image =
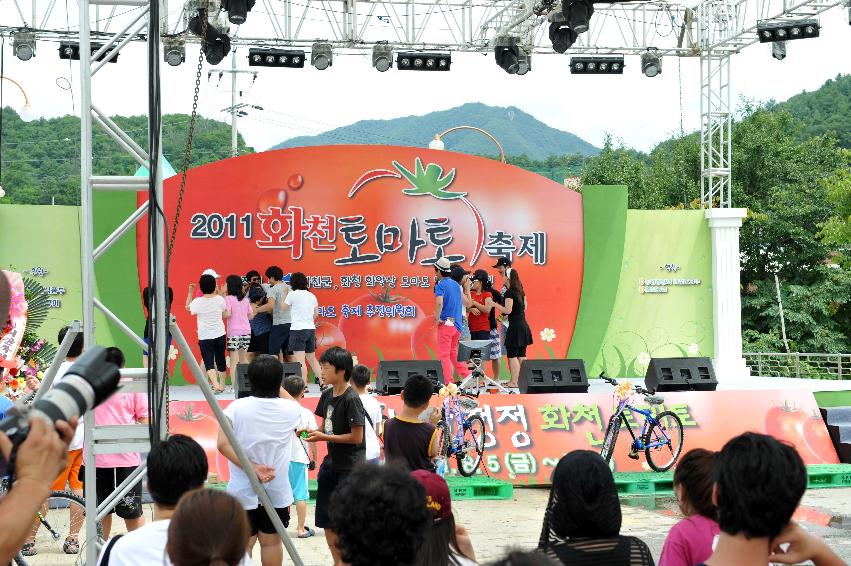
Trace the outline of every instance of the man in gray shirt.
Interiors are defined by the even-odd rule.
[[[272,266],[266,269],[265,274],[268,279],[270,286],[267,293],[267,304],[259,308],[272,314],[272,326],[269,336],[269,354],[277,356],[282,353],[284,360],[289,353],[288,346],[291,322],[291,315],[290,310],[286,308],[284,301],[290,290],[289,286],[283,280],[283,270],[277,266]]]

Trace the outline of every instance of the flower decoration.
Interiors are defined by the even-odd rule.
[[[168,356],[168,360],[172,361],[176,360],[180,353],[178,349],[172,344],[169,348]]]
[[[615,394],[617,398],[621,400],[626,399],[630,396],[632,390],[632,386],[631,381],[626,380],[620,382],[617,386],[615,390]]]
[[[688,345],[687,350],[690,355],[694,355],[699,353],[700,349],[699,345],[695,343],[692,343]]]
[[[451,383],[445,386],[440,389],[439,394],[440,397],[455,396],[457,395],[459,391],[458,387],[455,383]]]
[[[27,312],[28,304],[26,300],[24,292],[16,291],[13,290],[11,294],[10,301],[9,314],[11,318],[23,315]]]
[[[539,335],[542,341],[547,342],[551,342],[556,338],[556,334],[554,329],[550,328],[545,328],[540,331]]]

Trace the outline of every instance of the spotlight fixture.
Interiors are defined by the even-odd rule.
[[[505,71],[510,74],[517,74],[520,69],[520,49],[517,38],[513,36],[498,36],[495,40],[495,46],[494,50],[496,62]]]
[[[300,50],[291,50],[264,48],[250,48],[248,58],[250,66],[280,67],[291,68],[303,68],[305,64],[305,52]]]
[[[786,41],[771,42],[771,49],[773,58],[780,60],[785,59],[786,55]]]
[[[246,22],[248,12],[254,7],[256,0],[221,0],[221,8],[228,12],[228,18],[230,22],[236,25],[240,25]]]
[[[563,20],[558,22],[551,22],[549,30],[549,36],[554,50],[558,53],[565,53],[574,43],[578,36],[577,32],[573,29]]]
[[[80,60],[80,47],[78,43],[66,42],[61,42],[59,48],[60,59]],[[91,43],[90,46],[92,56],[101,49],[102,44],[95,43]],[[108,49],[95,60],[100,61],[104,60],[109,52]],[[117,62],[118,58],[118,53],[115,53],[109,61],[111,63]]]
[[[624,66],[624,57],[622,56],[597,57],[571,57],[570,66],[570,70],[571,74],[622,74]]]
[[[36,40],[34,32],[18,31],[13,36],[13,51],[16,57],[22,61],[27,61],[35,56],[36,46]]]
[[[805,20],[785,20],[762,22],[758,22],[757,27],[757,34],[761,43],[801,39],[817,37],[820,35],[820,26],[817,20],[811,19]]]
[[[392,57],[393,53],[392,47],[386,43],[375,44],[373,48],[372,61],[374,68],[381,72],[385,72],[391,68],[393,63]]]
[[[218,65],[230,51],[231,45],[229,36],[218,29],[213,23],[209,21],[207,11],[201,8],[188,22],[188,29],[195,35],[202,38],[202,48],[205,58],[210,65]],[[206,30],[206,35],[202,37],[202,23],[204,19],[208,19]]]
[[[326,42],[317,42],[313,44],[311,51],[311,63],[317,70],[324,70],[331,66],[333,61],[333,50],[331,44]]]
[[[648,48],[647,52],[643,53],[641,56],[641,68],[645,76],[650,77],[654,77],[662,73],[662,63],[661,58],[658,54],[658,50],[655,48]]]
[[[184,62],[185,62],[185,40],[181,37],[172,37],[168,38],[163,38],[163,43],[164,61],[171,66],[178,66]]]
[[[518,61],[518,69],[516,74],[520,76],[524,75],[531,70],[531,65],[532,55],[521,48],[519,52]]]
[[[396,56],[396,65],[398,70],[450,71],[451,59],[451,54],[447,53],[398,52]]]
[[[590,22],[590,18],[594,11],[593,5],[591,0],[563,0],[562,6],[562,10],[568,26],[574,31],[576,35],[584,33],[588,30]]]

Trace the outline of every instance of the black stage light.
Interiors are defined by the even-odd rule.
[[[520,69],[520,49],[517,43],[517,38],[512,36],[500,36],[496,38],[494,51],[497,64],[509,74],[517,74]]]
[[[163,43],[164,61],[171,66],[178,66],[184,62],[185,62],[185,41],[181,38],[163,38]]]
[[[653,77],[662,73],[662,63],[661,59],[656,48],[648,48],[647,52],[643,53],[641,56],[641,64],[642,72],[648,77]]]
[[[289,68],[303,68],[305,64],[305,52],[301,50],[290,50],[266,48],[250,48],[248,58],[250,66],[280,67]]]
[[[399,70],[450,71],[451,59],[451,54],[447,53],[398,52],[396,56],[396,65]]]
[[[524,75],[531,70],[531,63],[532,57],[531,53],[527,53],[524,49],[520,49],[518,59],[518,69],[516,74],[520,76]]]
[[[775,59],[780,60],[784,60],[787,54],[785,41],[771,42],[772,55]]]
[[[576,57],[571,57],[570,66],[570,70],[571,74],[622,74],[624,66],[624,56],[592,57],[578,56]]]
[[[374,68],[381,72],[384,72],[388,70],[392,67],[392,59],[393,49],[389,44],[385,43],[375,44],[373,48],[372,61]]]
[[[311,64],[318,70],[324,70],[331,66],[333,61],[333,49],[331,44],[326,42],[317,42],[313,44],[311,51]]]
[[[78,43],[66,42],[61,42],[59,48],[59,53],[60,59],[66,59],[79,60],[80,56],[80,47]],[[102,44],[96,43],[91,43],[90,46],[92,56],[101,49]],[[109,52],[108,49],[95,60],[100,61],[104,60]],[[111,63],[117,62],[118,57],[118,53],[115,53],[109,61]]]
[[[757,27],[758,38],[761,43],[801,39],[818,37],[820,34],[820,26],[817,20],[811,19],[805,20],[788,20],[766,21],[758,22]]]
[[[549,37],[552,43],[554,50],[558,53],[565,53],[576,41],[578,35],[567,23],[563,22],[551,22],[549,30]]]
[[[562,11],[569,27],[578,35],[587,31],[590,24],[590,18],[594,11],[593,5],[590,0],[564,0]]]
[[[188,29],[195,35],[202,38],[202,50],[208,63],[212,65],[216,65],[220,63],[229,52],[231,47],[230,39],[228,35],[218,30],[213,24],[208,21],[206,28],[206,36],[202,36],[203,21],[208,17],[206,10],[200,10],[189,20]]]
[[[221,3],[222,9],[228,12],[228,17],[230,22],[236,25],[240,25],[246,22],[248,12],[254,7],[256,0],[222,0]]]

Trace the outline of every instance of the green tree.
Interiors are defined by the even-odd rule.
[[[646,161],[646,156],[621,144],[614,146],[611,136],[607,135],[602,149],[599,154],[588,158],[581,176],[583,184],[596,185],[626,185],[628,189],[628,204],[630,208],[650,209],[659,207],[659,202],[648,183],[648,169]]]
[[[851,247],[851,169],[843,167],[831,177],[822,181],[822,185],[827,192],[828,199],[834,209],[832,214],[824,224],[819,235],[824,243],[831,248],[831,252],[835,254],[837,259],[845,269],[851,268],[851,255],[849,251]],[[847,161],[851,162],[851,151],[845,151],[844,154]]]

